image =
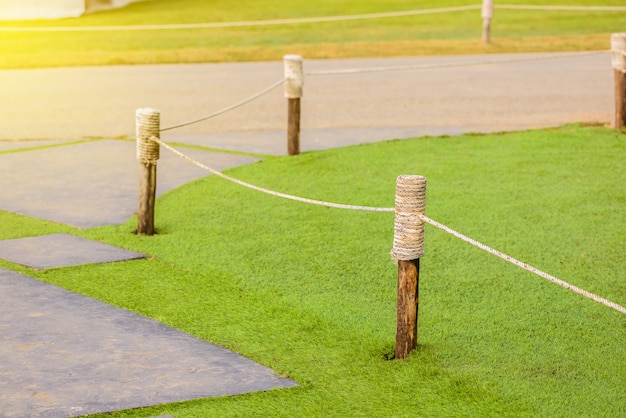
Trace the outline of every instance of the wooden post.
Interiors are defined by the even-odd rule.
[[[287,140],[288,155],[298,155],[300,152],[300,128],[301,106],[301,98],[288,98],[288,117]]]
[[[297,55],[286,55],[284,58],[285,95],[288,101],[287,142],[288,155],[298,155],[300,152],[300,131],[301,109],[301,100],[304,81],[303,70],[303,61],[301,56]]]
[[[398,177],[396,186],[394,235],[394,243],[391,255],[398,262],[397,318],[395,358],[402,359],[406,357],[417,347],[418,333],[419,273],[420,259],[423,255],[424,241],[424,221],[421,217],[425,210],[426,179],[421,176],[404,175]]]
[[[614,72],[615,104],[615,110],[614,127],[621,131],[626,125],[626,33],[616,33],[611,35],[612,65]]]
[[[493,15],[493,0],[483,0],[482,7],[483,28],[482,33],[482,42],[486,44],[490,44],[491,35],[490,37],[491,29],[491,23]]]
[[[414,260],[398,260],[398,278],[397,301],[397,317],[395,357],[401,359],[406,357],[417,347],[418,327],[419,277],[419,258]]]
[[[159,144],[151,140],[152,137],[160,138],[160,111],[149,108],[142,108],[136,110],[136,146],[137,158],[140,168],[140,177],[138,209],[137,224],[136,234],[153,235],[155,232],[154,221],[157,175],[156,167],[159,156]]]

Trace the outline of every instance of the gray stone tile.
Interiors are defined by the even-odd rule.
[[[134,141],[104,140],[61,147],[0,155],[0,209],[24,215],[84,228],[125,223],[136,211],[138,203],[139,173]],[[186,183],[205,176],[207,172],[187,162],[168,151],[162,150],[157,166],[157,196]],[[254,158],[192,150],[184,150],[189,156],[218,170],[254,162]]]
[[[0,259],[38,269],[44,269],[89,264],[123,261],[147,257],[143,254],[135,252],[68,234],[51,234],[48,235],[0,241]]]
[[[164,404],[208,397],[231,395],[298,386],[294,381],[278,376],[271,370],[239,355],[147,318],[7,270],[0,269],[0,362],[3,370],[0,374],[0,414],[4,417],[63,417],[99,413]]]

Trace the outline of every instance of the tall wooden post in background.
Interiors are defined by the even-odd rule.
[[[288,155],[298,155],[300,152],[300,131],[301,109],[301,100],[304,82],[303,67],[303,60],[301,56],[297,55],[286,55],[284,58],[285,96],[288,101],[287,141]]]
[[[419,275],[420,260],[424,252],[424,226],[425,222],[421,217],[425,212],[426,179],[422,176],[408,175],[403,175],[398,177],[396,185],[394,235],[394,242],[391,254],[398,264],[397,317],[395,359],[401,359],[407,357],[417,346],[418,333]]]
[[[483,21],[482,38],[482,42],[486,44],[490,43],[491,35],[491,23],[493,15],[493,10],[494,6],[493,4],[493,0],[483,0],[482,7],[482,17]]]
[[[158,143],[149,139],[153,137],[160,138],[160,114],[159,110],[148,108],[141,108],[136,110],[136,153],[140,168],[139,202],[138,203],[137,227],[136,234],[154,235],[155,231],[154,220],[157,177],[157,171],[156,171],[160,148]]]
[[[614,72],[615,98],[615,113],[614,124],[615,128],[621,131],[626,125],[626,33],[616,33],[611,36],[612,65]]]

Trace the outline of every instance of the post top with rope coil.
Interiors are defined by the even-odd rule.
[[[284,61],[284,75],[285,79],[284,90],[285,98],[292,99],[302,98],[302,95],[304,82],[303,65],[303,58],[299,55],[285,55],[283,59]]]
[[[626,33],[615,33],[611,35],[612,68],[615,70],[626,74]]]

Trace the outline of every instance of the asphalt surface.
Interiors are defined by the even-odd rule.
[[[134,137],[135,110],[140,107],[160,108],[162,128],[194,119],[249,97],[283,77],[282,62],[258,63],[99,67],[32,70],[0,70],[0,193],[0,209],[83,228],[123,223],[135,212],[137,203],[137,166],[133,142],[120,139]],[[249,361],[144,318],[5,270],[0,270],[0,356],[0,416],[66,416],[71,413],[91,413],[296,385]],[[322,149],[397,138],[551,127],[573,122],[610,123],[613,110],[613,79],[609,52],[581,55],[543,54],[343,60],[305,60],[305,71],[425,65],[440,65],[436,68],[306,77],[302,109],[302,150]],[[286,154],[286,102],[280,88],[236,110],[211,120],[163,133],[162,139],[193,145],[275,155]],[[34,241],[6,242],[0,246],[0,257],[35,268],[54,268],[75,264],[120,260],[77,254],[94,247],[67,237],[49,237]],[[158,165],[158,194],[208,174],[163,150]],[[257,158],[186,149],[185,153],[219,170],[252,162]],[[84,138],[105,138],[94,142],[73,143]],[[50,262],[50,252],[61,256]]]
[[[500,64],[462,65],[453,67],[325,76],[306,76],[302,109],[303,136],[312,131],[327,132],[331,131],[361,134],[363,129],[380,129],[376,139],[465,131],[478,132],[556,126],[571,122],[610,122],[613,110],[611,61],[609,51],[573,57],[566,54],[536,54],[334,60],[304,60],[305,73],[324,70],[481,62],[503,60]],[[151,107],[161,110],[162,127],[173,125],[210,113],[246,98],[272,84],[283,76],[283,62],[180,65],[93,67],[0,71],[0,87],[4,100],[0,101],[0,139],[69,139],[134,135],[135,108]],[[206,134],[205,143],[212,144],[211,135],[227,133],[230,139],[237,133],[284,132],[286,123],[286,104],[280,87],[252,103],[214,119],[174,131],[166,136],[190,133]],[[352,143],[358,139],[345,140],[338,136],[332,146]],[[255,141],[246,140],[247,151],[254,151]],[[280,140],[277,150],[284,154],[284,146]],[[312,146],[303,141],[303,150]]]

